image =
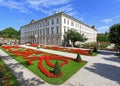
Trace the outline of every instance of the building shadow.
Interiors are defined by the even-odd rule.
[[[90,71],[91,72],[95,73],[105,78],[115,81],[119,84],[120,84],[120,67],[115,66],[106,64],[98,63],[94,63],[94,64],[91,68],[87,67],[85,67],[85,69]]]
[[[115,55],[116,57],[117,52],[104,50],[99,50],[99,53],[103,55]]]
[[[21,86],[40,86],[45,83],[43,82],[45,81],[41,81],[41,80],[36,78],[36,77],[25,79],[24,76],[24,72],[21,70],[25,67],[21,66],[21,64],[19,63],[11,63],[7,65],[9,65],[9,69],[10,67],[13,71],[14,77],[15,75],[16,77],[19,82]],[[20,68],[21,71],[14,71],[15,69],[19,68]]]
[[[35,77],[27,79],[24,79],[23,74],[23,72],[17,72],[15,73],[14,73],[17,78],[17,79],[19,82],[21,86],[40,86],[45,83],[43,82],[45,81],[42,81],[38,79]]]
[[[1,58],[7,61],[12,60],[10,59],[14,59],[9,56],[0,56]]]
[[[116,62],[120,63],[120,58],[114,57],[110,58],[102,58],[109,61]]]

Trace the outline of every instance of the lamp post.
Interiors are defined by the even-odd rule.
[[[38,35],[36,34],[35,36],[36,40],[36,44],[38,44],[38,40],[37,39]]]
[[[38,50],[40,47],[38,36],[38,34],[35,35],[36,40],[36,44],[38,44],[37,47]],[[39,31],[38,30],[38,32],[39,32]]]

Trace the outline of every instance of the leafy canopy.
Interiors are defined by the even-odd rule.
[[[115,24],[110,27],[110,42],[116,44],[116,48],[118,51],[120,55],[120,23],[116,24]]]
[[[97,34],[97,42],[109,42],[109,33],[105,32],[107,33]]]
[[[19,34],[19,32],[13,28],[11,27],[7,27],[9,28],[6,28],[0,32],[1,36],[5,37],[6,38],[18,38]]]
[[[84,42],[88,39],[87,38],[83,36],[85,35],[79,33],[79,32],[73,30],[69,30],[65,33],[64,37],[64,41],[67,41],[68,43],[69,39],[73,44],[74,47],[75,42],[78,41]]]
[[[114,43],[120,46],[120,23],[116,24],[115,24],[110,27],[110,42],[113,43]]]

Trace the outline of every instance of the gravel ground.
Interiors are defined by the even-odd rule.
[[[82,59],[83,59],[89,62],[80,70],[64,83],[64,84],[58,86],[120,86],[120,59],[116,57],[114,52],[107,51],[103,51],[101,50],[99,55],[91,57],[92,56],[85,56],[81,55]],[[11,68],[18,79],[20,81],[21,85],[22,86],[54,86],[47,83],[41,79],[33,73],[27,69],[23,66],[21,65],[15,60],[10,57],[5,53],[1,50],[0,49],[0,53],[3,58],[4,62]],[[22,45],[22,47],[31,48],[36,50],[40,50],[42,51],[51,53],[60,55],[67,56],[72,58],[76,58],[76,54],[67,53],[63,52],[56,51],[44,49],[39,49],[27,46]]]

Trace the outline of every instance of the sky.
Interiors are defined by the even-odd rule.
[[[78,19],[80,21],[85,23],[90,26],[94,25],[98,32],[99,33],[104,33],[109,31],[109,27],[114,24],[119,23],[120,23],[120,0],[0,0],[0,31],[6,29],[4,28],[12,27],[16,29],[16,30],[20,30],[20,27],[24,25],[29,24],[32,19],[37,20],[41,19],[48,16],[55,14],[57,10],[59,10],[66,13],[71,16]]]

